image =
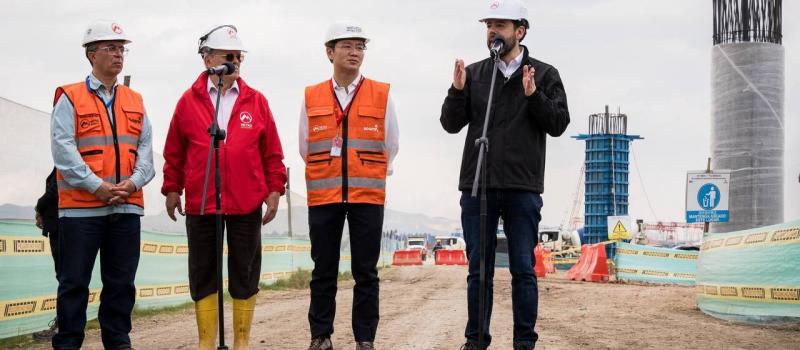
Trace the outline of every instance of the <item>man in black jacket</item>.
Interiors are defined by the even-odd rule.
[[[35,209],[35,218],[36,226],[42,230],[42,235],[49,238],[49,242],[54,263],[56,278],[58,278],[59,264],[58,224],[58,195],[55,167],[45,181],[45,192],[38,200]],[[55,333],[58,327],[57,322],[57,317],[50,324],[50,328],[33,334],[33,338],[37,340],[50,340]]]
[[[544,178],[546,135],[559,136],[564,132],[569,122],[566,94],[558,72],[554,67],[530,57],[528,49],[520,44],[528,31],[527,10],[520,0],[495,0],[490,3],[488,12],[481,20],[487,26],[487,46],[498,38],[503,39],[504,47],[499,53],[500,58],[487,133],[489,143],[486,174],[488,206],[487,229],[488,236],[485,254],[487,287],[484,328],[485,340],[480,348],[485,349],[490,344],[489,323],[492,307],[492,283],[498,220],[502,216],[509,249],[510,271],[512,275],[512,300],[514,319],[514,349],[533,349],[538,336],[534,330],[538,306],[538,290],[533,268],[533,250],[537,242]],[[440,119],[443,128],[450,133],[458,133],[463,127],[468,126],[462,161],[459,189],[462,193],[460,204],[462,208],[461,219],[467,245],[467,255],[469,259],[468,290],[468,321],[465,333],[467,340],[462,349],[478,349],[478,323],[480,211],[480,200],[471,196],[479,149],[474,141],[481,137],[492,76],[493,60],[488,58],[465,68],[463,60],[456,60],[453,83],[444,102]]]

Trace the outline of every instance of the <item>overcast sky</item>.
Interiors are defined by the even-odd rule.
[[[303,87],[329,78],[333,70],[323,50],[324,33],[332,20],[357,19],[372,38],[362,70],[367,77],[391,83],[400,125],[400,152],[387,188],[389,208],[457,219],[459,215],[457,183],[465,132],[452,136],[444,132],[438,120],[443,99],[452,80],[453,61],[459,57],[470,63],[485,58],[485,27],[477,21],[489,2],[481,0],[333,1],[246,1],[224,2],[186,1],[18,1],[5,1],[0,20],[2,54],[0,58],[0,96],[49,112],[55,86],[84,79],[90,70],[80,43],[87,24],[97,18],[117,20],[133,39],[123,74],[133,75],[132,87],[142,93],[155,135],[155,149],[160,153],[175,103],[203,68],[196,48],[198,36],[217,24],[235,24],[249,52],[242,66],[242,78],[267,96],[278,126],[294,190],[304,194],[303,163],[297,151],[297,125]],[[523,43],[532,51],[533,56],[558,68],[566,88],[572,122],[563,137],[548,139],[543,223],[556,226],[564,220],[574,198],[585,145],[569,137],[587,132],[588,114],[601,112],[606,104],[629,115],[629,133],[645,137],[632,146],[635,160],[631,167],[631,216],[648,220],[683,221],[685,171],[704,168],[710,142],[712,1],[685,0],[527,1],[532,29]],[[800,218],[800,118],[800,102],[793,98],[800,89],[800,27],[794,19],[800,12],[798,1],[784,1],[784,45],[786,49],[786,94],[785,117],[786,139],[786,220]]]

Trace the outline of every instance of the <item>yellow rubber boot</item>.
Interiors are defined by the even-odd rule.
[[[196,318],[199,341],[198,350],[212,350],[216,349],[216,341],[218,322],[217,293],[208,296],[200,300],[195,303]]]
[[[233,299],[233,308],[234,350],[249,350],[249,338],[252,320],[256,302],[256,294],[247,299]]]

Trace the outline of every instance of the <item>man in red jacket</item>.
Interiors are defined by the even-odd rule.
[[[212,29],[200,38],[199,51],[207,69],[230,61],[237,67],[234,74],[224,76],[219,109],[218,124],[228,135],[220,144],[220,168],[222,183],[222,210],[227,231],[229,291],[233,299],[234,349],[247,349],[250,328],[260,276],[261,258],[260,226],[269,222],[275,217],[280,196],[284,193],[287,177],[281,145],[272,114],[266,99],[260,92],[248,86],[238,75],[245,52],[235,27],[231,25],[222,25]],[[195,301],[200,349],[214,349],[217,330],[216,272],[215,203],[214,170],[212,166],[204,211],[200,209],[210,137],[208,133],[216,108],[218,76],[203,72],[178,101],[168,133],[164,153],[165,160],[162,192],[166,197],[167,214],[175,221],[175,209],[183,215],[180,197],[184,188],[186,197],[186,223],[189,251],[189,273],[191,298]],[[262,217],[262,203],[266,203],[268,212]]]

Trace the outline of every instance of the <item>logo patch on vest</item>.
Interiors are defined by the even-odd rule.
[[[371,127],[367,126],[363,127],[363,131],[379,132],[379,127],[376,123],[375,125]]]
[[[311,130],[316,133],[319,132],[324,131],[328,129],[328,126],[326,125],[314,125]]]
[[[96,126],[100,125],[100,114],[89,114],[87,115],[78,115],[78,120],[79,131],[84,131],[92,128]]]
[[[249,112],[242,112],[240,115],[240,119],[241,123],[240,127],[244,129],[252,129],[252,125],[253,119]]]

